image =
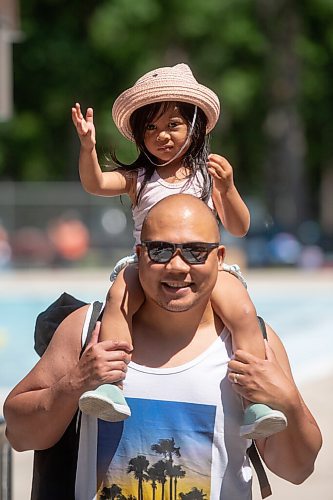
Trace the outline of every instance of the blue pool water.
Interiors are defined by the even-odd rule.
[[[254,289],[250,293],[259,313],[280,335],[287,349],[295,377],[298,382],[317,376],[326,370],[333,369],[333,293],[328,293],[314,296],[310,294],[308,289],[303,292],[299,289],[297,294],[287,290],[269,294]],[[33,347],[33,333],[36,316],[58,297],[53,296],[29,297],[25,296],[20,298],[11,297],[7,298],[0,297],[0,392],[7,392],[31,369],[38,359]],[[84,297],[86,301],[93,297]]]
[[[0,388],[8,388],[12,387],[32,368],[39,358],[34,349],[34,335],[35,321],[38,314],[49,306],[53,301],[57,299],[57,296],[27,296],[17,297],[11,296],[8,298],[0,297]],[[80,298],[87,301],[93,300],[93,297],[85,296]]]
[[[1,297],[0,306],[0,387],[11,387],[27,373],[37,361],[38,357],[33,348],[33,333],[36,317],[38,313],[47,307],[50,302],[48,298],[22,298],[21,299],[13,298],[5,299]]]

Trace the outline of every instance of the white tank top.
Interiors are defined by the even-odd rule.
[[[147,212],[159,201],[170,195],[182,193],[191,194],[197,197],[200,197],[203,189],[203,176],[199,171],[194,178],[189,179],[185,179],[175,183],[169,183],[162,179],[155,170],[155,171],[151,178],[146,185],[141,195],[139,202],[132,210],[134,225],[133,235],[135,240],[135,244],[140,243],[140,237],[142,225]],[[144,170],[140,169],[138,172],[137,183],[137,193],[139,193],[144,177]],[[208,201],[208,205],[213,211],[214,207],[211,197]]]
[[[176,499],[181,492],[185,494],[195,488],[205,494],[205,498],[213,500],[251,500],[252,471],[245,451],[251,442],[238,436],[243,412],[240,398],[233,390],[227,376],[227,365],[231,355],[231,342],[229,333],[225,328],[222,333],[206,351],[188,363],[172,368],[147,368],[131,361],[124,384],[124,393],[133,415],[122,423],[109,423],[82,414],[75,498],[79,500],[89,500],[103,498],[100,493],[110,488],[119,491],[128,499],[131,495],[140,498],[138,492],[142,490],[144,499],[153,499],[153,488],[157,499],[162,498],[163,487],[165,500],[170,500],[170,487],[173,492],[172,499]]]

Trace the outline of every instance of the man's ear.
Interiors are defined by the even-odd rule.
[[[221,269],[225,258],[226,250],[225,246],[221,245],[218,248],[217,256],[218,260],[218,268]]]

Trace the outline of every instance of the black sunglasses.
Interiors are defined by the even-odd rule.
[[[178,248],[181,256],[186,263],[193,265],[205,263],[211,251],[219,246],[219,243],[196,242],[182,243],[174,243],[162,241],[142,241],[140,246],[147,248],[148,256],[153,262],[163,264],[168,263],[173,257]]]

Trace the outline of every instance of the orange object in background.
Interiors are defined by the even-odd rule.
[[[86,254],[89,248],[90,239],[89,232],[85,225],[80,220],[73,218],[61,218],[51,222],[48,231],[49,238],[58,254],[63,258],[70,261],[75,261],[83,258]]]

